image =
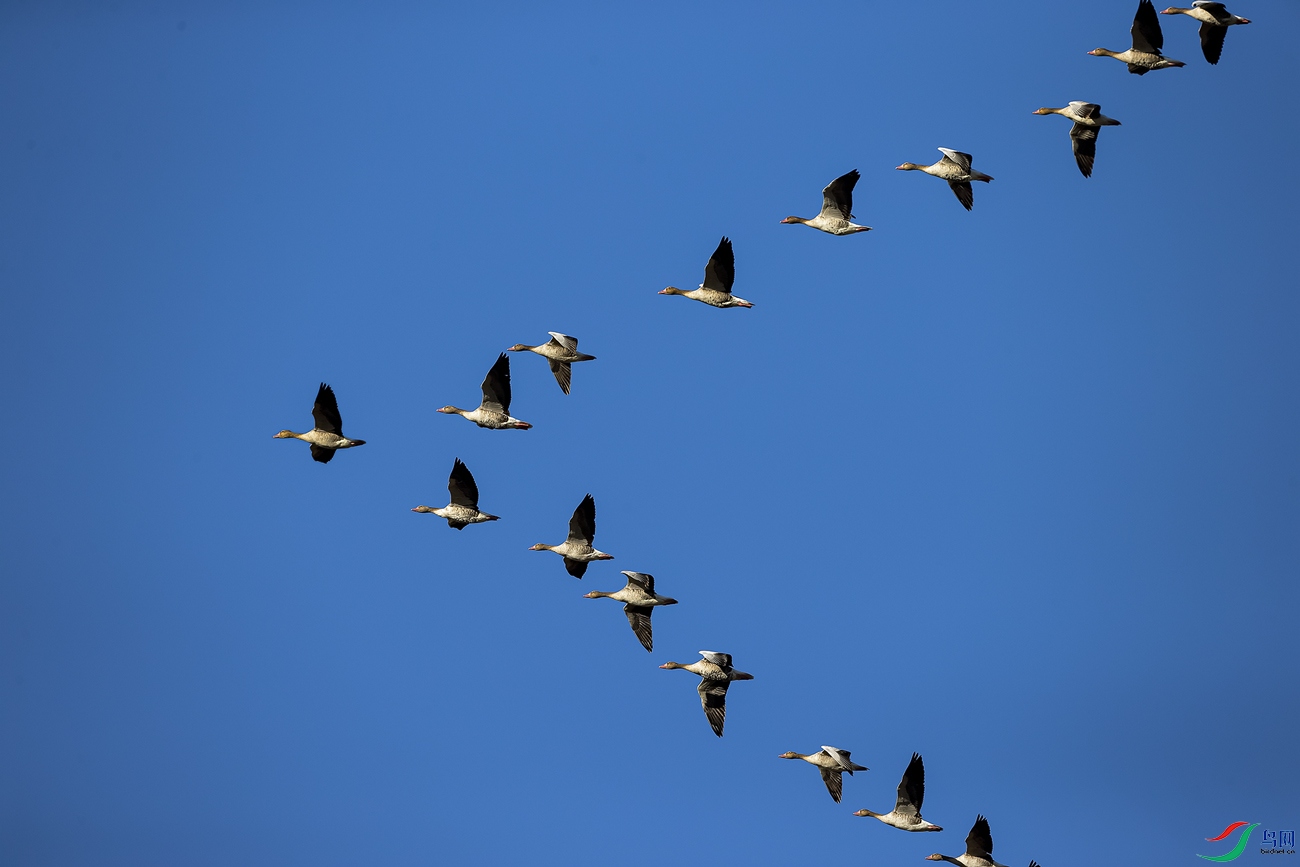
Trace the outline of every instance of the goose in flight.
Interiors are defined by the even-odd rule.
[[[1249,24],[1251,20],[1229,13],[1223,3],[1209,0],[1195,0],[1191,8],[1171,7],[1163,10],[1161,14],[1185,14],[1201,22],[1199,34],[1203,54],[1210,65],[1216,65],[1221,56],[1228,27],[1234,25]]]
[[[563,556],[566,571],[575,578],[582,579],[589,562],[597,560],[614,560],[613,555],[602,552],[593,547],[595,531],[595,507],[593,497],[588,493],[574,511],[570,521],[568,538],[557,547],[540,543],[533,545],[528,549],[535,551],[549,550]]]
[[[515,352],[522,351],[530,351],[547,358],[552,373],[565,395],[570,394],[571,376],[571,364],[582,361],[595,360],[595,356],[585,354],[577,351],[578,338],[554,332],[548,332],[551,339],[545,343],[537,346],[518,344],[511,346],[507,351]]]
[[[928,166],[907,162],[897,167],[897,170],[916,170],[946,180],[959,201],[966,210],[971,211],[973,204],[972,181],[991,182],[994,177],[972,169],[972,155],[941,147],[937,149],[944,155],[940,161]]]
[[[470,412],[450,405],[439,408],[438,412],[448,414],[457,414],[473,422],[480,427],[497,430],[504,429],[529,429],[533,425],[510,416],[509,411],[511,396],[509,358],[504,352],[499,357],[487,374],[481,385],[483,397],[480,407]]]
[[[1079,101],[1072,101],[1066,107],[1060,108],[1042,107],[1031,113],[1038,115],[1058,114],[1072,121],[1073,125],[1070,131],[1073,152],[1079,169],[1085,178],[1091,176],[1095,157],[1097,137],[1101,126],[1121,125],[1119,121],[1102,115],[1100,105]]]
[[[782,224],[802,224],[835,235],[847,235],[870,231],[871,227],[852,223],[852,192],[861,174],[855,169],[835,179],[823,189],[823,205],[820,213],[814,218],[806,219],[795,216],[788,216],[781,221]]]
[[[1186,66],[1184,62],[1164,57],[1161,52],[1163,45],[1163,37],[1158,16],[1151,0],[1141,0],[1131,28],[1132,47],[1122,52],[1115,52],[1105,48],[1097,48],[1087,53],[1091,55],[1112,57],[1126,63],[1129,72],[1141,76],[1152,70]]]
[[[850,760],[850,752],[831,746],[823,746],[817,753],[806,755],[791,751],[781,754],[778,758],[789,759],[801,759],[819,768],[821,776],[831,796],[837,804],[842,800],[842,774],[846,772],[853,776],[854,771],[870,769],[864,766],[858,765]]]
[[[992,859],[993,843],[988,823],[984,816],[979,814],[966,839],[966,852],[956,858],[936,853],[927,856],[925,860],[944,861],[966,867],[1008,867]]]
[[[450,504],[443,508],[432,508],[421,504],[411,510],[418,513],[431,513],[446,519],[450,527],[460,530],[469,524],[500,520],[497,516],[478,511],[479,492],[475,480],[465,464],[460,459],[456,458],[448,480],[448,488],[450,495]]]
[[[921,754],[913,753],[911,760],[903,775],[897,790],[896,804],[893,810],[886,814],[878,814],[866,809],[855,812],[854,816],[865,817],[873,817],[890,826],[911,832],[942,831],[941,827],[924,820],[921,816],[921,808],[924,796],[924,766]]]
[[[311,443],[310,452],[312,457],[316,462],[327,463],[334,457],[336,450],[364,445],[367,441],[349,439],[342,434],[341,418],[334,392],[328,384],[321,382],[312,412],[316,424],[313,429],[304,433],[296,433],[286,429],[275,434],[273,438],[295,438]]]
[[[753,675],[732,668],[732,658],[730,654],[711,651],[699,651],[702,660],[689,664],[668,662],[658,667],[669,670],[678,669],[686,670],[701,677],[701,681],[697,688],[706,717],[715,735],[722,738],[726,714],[725,699],[730,682],[737,680],[752,680]]]
[[[627,585],[622,589],[612,593],[594,591],[584,594],[584,598],[609,598],[626,603],[623,610],[636,637],[648,652],[653,650],[651,616],[655,606],[677,604],[677,600],[656,594],[654,578],[651,574],[629,571],[621,572],[627,579]]]
[[[731,294],[735,276],[734,253],[731,240],[724,236],[706,266],[704,280],[697,289],[686,291],[670,285],[657,294],[672,295],[680,295],[719,308],[741,307],[752,308],[752,303]]]

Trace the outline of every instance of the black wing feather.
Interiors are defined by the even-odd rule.
[[[703,287],[725,292],[730,294],[734,282],[735,274],[734,253],[732,243],[728,237],[724,236],[706,266]]]
[[[653,648],[651,618],[653,607],[624,604],[624,610],[632,630],[644,648],[651,652]]]
[[[922,757],[917,753],[913,753],[911,760],[901,779],[897,792],[896,811],[901,813],[910,810],[919,815],[921,810],[924,796],[924,767]]]
[[[1199,29],[1199,33],[1203,54],[1208,62],[1216,66],[1221,56],[1228,27],[1202,23]]]
[[[993,853],[993,845],[990,828],[985,817],[979,814],[966,839],[967,854],[980,857],[990,857]]]
[[[511,401],[511,392],[509,362],[507,354],[503,352],[489,371],[482,383],[483,407],[508,414]]]
[[[1079,168],[1084,177],[1091,177],[1096,151],[1096,142],[1098,135],[1098,129],[1075,123],[1071,130],[1072,148]]]
[[[565,557],[563,560],[566,571],[572,576],[578,579],[582,578],[588,566],[588,561],[575,560]]]
[[[1163,46],[1163,36],[1158,14],[1151,0],[1141,0],[1131,28],[1132,46],[1135,50],[1159,55]]]
[[[970,182],[961,182],[949,181],[950,187],[959,201],[966,210],[971,211],[973,204],[973,190]]]
[[[311,456],[316,462],[327,463],[334,457],[336,450],[312,444],[310,447]]]
[[[331,387],[327,384],[321,382],[312,412],[315,422],[316,429],[333,433],[343,436],[341,428],[341,419],[335,395]]]
[[[460,459],[456,458],[449,477],[448,487],[451,504],[465,506],[477,510],[479,493],[475,480],[465,464]]]
[[[824,188],[823,214],[831,207],[839,211],[840,216],[847,220],[853,218],[852,209],[852,192],[860,177],[860,173],[855,169],[837,178]],[[827,216],[835,216],[833,213]]]
[[[570,522],[568,540],[583,543],[589,546],[593,544],[596,530],[594,498],[588,493],[575,509]]]
[[[722,680],[702,679],[697,688],[704,711],[711,727],[716,736],[722,737],[725,720],[725,697],[730,681]]]

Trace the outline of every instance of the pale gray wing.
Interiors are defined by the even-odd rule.
[[[558,345],[568,350],[576,352],[578,344],[578,339],[574,337],[554,332],[548,332],[554,342]]]
[[[969,173],[972,166],[972,156],[969,154],[952,150],[947,148],[939,147],[938,150],[945,155],[943,156],[953,163],[965,173]]]
[[[842,792],[842,773],[838,770],[832,770],[824,768],[819,768],[823,780],[831,796],[836,803],[841,802]]]
[[[823,745],[820,749],[837,762],[843,770],[848,771],[852,776],[853,768],[853,764],[850,760],[850,752],[831,746]]]
[[[702,679],[697,689],[701,699],[702,706],[710,725],[716,736],[722,737],[726,714],[725,705],[725,699],[730,680],[720,680]]]
[[[624,574],[628,580],[629,584],[635,584],[649,593],[653,594],[654,590],[654,580],[653,576],[646,573],[642,573],[629,571],[624,571],[620,574]]]
[[[732,662],[732,658],[730,654],[704,650],[697,652],[706,660],[725,669],[731,667]]]
[[[1077,115],[1082,118],[1086,119],[1090,119],[1100,115],[1101,105],[1083,102],[1071,102],[1070,105],[1074,108]]]
[[[860,173],[855,169],[837,178],[823,189],[823,206],[820,214],[824,217],[848,220],[852,218],[852,192],[860,177]]]
[[[644,648],[648,651],[652,651],[653,647],[651,621],[652,607],[640,606],[625,603],[624,610],[632,630]]]
[[[571,386],[571,366],[569,362],[563,362],[552,359],[548,359],[548,363],[551,371],[564,394],[569,394]]]

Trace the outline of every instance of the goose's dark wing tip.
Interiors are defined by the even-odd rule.
[[[335,454],[336,450],[312,444],[310,447],[310,452],[313,460],[322,463],[327,463],[331,461]]]

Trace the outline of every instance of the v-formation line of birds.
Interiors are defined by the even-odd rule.
[[[726,714],[725,697],[732,681],[753,679],[753,675],[734,668],[731,654],[702,649],[699,661],[687,664],[669,661],[659,668],[684,670],[701,677],[697,689],[708,724],[719,738],[723,735]],[[481,384],[482,398],[478,409],[466,410],[447,404],[439,413],[460,415],[480,427],[495,430],[529,430],[532,425],[510,415],[511,395],[509,356],[502,351]],[[1163,36],[1152,0],[1141,0],[1131,29],[1132,47],[1121,53],[1098,47],[1089,54],[1114,57],[1126,63],[1131,74],[1143,75],[1152,70],[1186,66],[1162,55]],[[677,600],[657,593],[652,574],[623,570],[627,585],[614,592],[591,591],[584,598],[609,598],[621,602],[634,636],[649,653],[653,650],[651,616],[655,607],[678,604]],[[367,441],[345,437],[335,394],[329,385],[321,383],[312,410],[315,426],[304,434],[282,429],[275,438],[295,438],[308,442],[313,460],[327,464],[338,451],[363,445]],[[535,544],[529,550],[559,553],[567,573],[581,580],[591,562],[615,559],[595,547],[595,500],[588,493],[571,514],[567,539],[559,545]],[[914,753],[899,783],[894,809],[883,814],[864,809],[853,813],[908,832],[936,832],[944,829],[921,818],[926,772],[921,754]],[[725,235],[708,261],[700,287],[687,291],[670,285],[659,294],[680,295],[717,308],[753,308],[753,304],[732,294],[736,267],[732,243]],[[802,224],[836,236],[869,232],[871,227],[853,223],[852,192],[861,174],[853,169],[824,187],[821,213],[809,220],[792,215],[780,221],[785,224]],[[472,524],[496,521],[500,517],[479,510],[479,489],[469,468],[456,457],[447,483],[451,502],[442,508],[419,505],[411,511],[438,515],[457,531]],[[1082,175],[1091,177],[1098,129],[1121,123],[1100,113],[1100,105],[1076,101],[1062,108],[1039,108],[1034,115],[1058,114],[1074,121],[1070,133],[1074,155]],[[921,171],[947,181],[962,206],[969,211],[973,205],[972,181],[990,182],[994,178],[972,168],[972,155],[941,147],[942,159],[928,166],[905,162],[897,169]],[[1190,8],[1169,7],[1161,14],[1185,14],[1201,22],[1199,32],[1204,56],[1211,65],[1220,60],[1227,27],[1251,22],[1227,12],[1223,3],[1196,0]],[[596,359],[579,351],[577,338],[551,331],[549,341],[535,346],[515,343],[507,352],[530,351],[547,359],[551,371],[564,394],[571,393],[572,364]],[[869,769],[852,761],[850,751],[824,745],[816,753],[785,752],[779,758],[802,760],[817,767],[833,801],[841,802],[844,775]],[[965,853],[954,857],[935,853],[926,857],[969,867],[1005,867],[992,859],[993,844],[988,821],[980,814],[968,834]]]

